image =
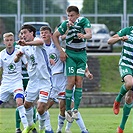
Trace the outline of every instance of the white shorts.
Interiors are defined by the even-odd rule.
[[[67,80],[66,76],[64,76],[64,73],[59,73],[61,74],[56,74],[52,76],[52,86],[53,84],[50,94],[50,98],[53,99],[57,98],[61,99],[65,99],[65,92],[66,88]]]
[[[25,93],[26,91],[25,100],[29,102],[34,102],[39,96],[39,100],[37,101],[47,103],[48,100],[48,96],[51,88],[51,82],[49,78],[49,80],[47,79],[38,79],[35,75],[34,78],[31,80],[30,78],[27,86]]]
[[[23,85],[22,80],[19,80],[15,82],[1,84],[0,89],[0,100],[4,102],[7,102],[10,98],[11,95],[13,95],[15,99],[15,96],[19,93],[24,95]]]

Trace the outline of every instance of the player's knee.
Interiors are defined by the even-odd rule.
[[[132,102],[132,96],[128,95],[125,96],[125,101],[127,104],[131,104]]]
[[[15,100],[18,98],[24,99],[24,95],[20,93],[18,93],[17,95],[16,93]]]
[[[19,93],[17,94],[16,94],[15,98],[17,105],[18,106],[19,106],[23,105],[24,99],[24,98],[23,94]]]
[[[0,105],[4,102],[0,100]]]

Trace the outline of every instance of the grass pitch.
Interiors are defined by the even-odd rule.
[[[120,122],[122,114],[122,110],[121,108],[120,114],[116,116],[116,115],[113,114],[112,108],[80,108],[79,110],[83,118],[85,124],[90,133],[116,133],[116,129],[118,126]],[[15,108],[0,108],[0,133],[15,133]],[[52,108],[48,111],[50,112],[51,120],[51,124],[54,131],[55,132],[56,132],[57,126],[57,118],[59,111],[60,110],[56,108]],[[131,113],[128,120],[126,125],[125,132],[123,133],[132,133],[133,131],[132,124],[133,126],[132,119],[132,111]],[[79,133],[81,132],[75,121],[74,121],[71,128],[72,133]],[[38,129],[38,121],[37,123],[37,131]],[[64,125],[63,132],[64,133],[65,126]],[[66,122],[65,123],[66,125]],[[22,130],[22,127],[21,128]]]

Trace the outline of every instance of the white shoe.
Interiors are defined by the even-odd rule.
[[[67,130],[66,128],[65,133],[73,133],[68,129]]]
[[[78,111],[76,110],[75,109],[72,113],[72,118],[74,119],[78,119]]]
[[[72,123],[74,119],[72,117],[72,113],[69,109],[69,111],[65,111],[65,117],[68,122]]]

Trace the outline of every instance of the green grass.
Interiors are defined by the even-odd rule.
[[[119,72],[119,68],[118,66],[119,58],[121,57],[117,56],[100,56],[98,57],[100,64],[100,79],[101,77],[100,84],[101,88],[100,89],[101,92],[118,92],[122,84],[121,79]]]
[[[122,114],[122,108],[119,115],[114,115],[112,111],[112,108],[80,108],[79,110],[82,115],[84,122],[86,126],[90,132],[91,133],[116,133],[116,129],[120,122]],[[0,133],[14,133],[15,129],[15,109],[5,108],[0,108]],[[51,108],[50,111],[51,120],[51,124],[53,128],[53,129],[56,133],[57,123],[57,118],[59,110],[60,109],[55,108]],[[131,114],[127,122],[125,130],[125,133],[132,133],[133,131],[132,124],[132,117]],[[72,133],[80,133],[79,127],[77,125],[75,121],[74,122],[71,128]],[[37,123],[37,130],[38,128],[38,121]],[[63,133],[64,133],[64,127],[63,129]]]

